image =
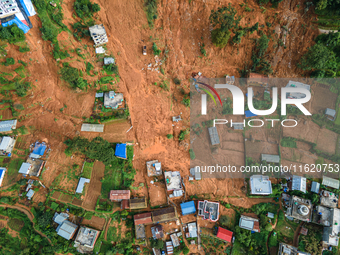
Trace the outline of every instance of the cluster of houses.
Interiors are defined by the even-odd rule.
[[[72,239],[76,236],[74,240],[74,247],[77,247],[78,252],[83,253],[91,253],[98,238],[100,234],[100,231],[84,226],[79,226],[69,221],[69,215],[66,213],[58,213],[56,212],[53,218],[54,224],[57,226],[56,231],[58,235],[68,240]]]
[[[320,183],[313,181],[312,183],[310,192],[318,194],[320,198],[320,205],[313,206],[312,201],[295,195],[290,195],[286,193],[282,194],[282,201],[286,210],[285,215],[289,220],[298,220],[323,226],[323,232],[322,243],[324,248],[328,250],[332,246],[337,247],[339,243],[340,223],[340,209],[338,209],[338,195],[328,190],[320,190]],[[249,179],[251,194],[262,195],[269,195],[272,193],[271,182],[267,176],[255,175]],[[284,192],[291,190],[296,190],[307,194],[307,178],[295,175],[285,179],[287,179],[287,183],[281,184],[283,188]],[[323,175],[322,184],[324,186],[338,190],[339,188],[339,180],[324,176]],[[289,249],[284,245],[279,249],[283,252],[278,254],[287,254],[282,251]]]

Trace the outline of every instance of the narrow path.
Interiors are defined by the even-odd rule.
[[[293,244],[295,247],[298,247],[298,241],[300,233],[300,230],[304,223],[305,222],[301,222],[295,231],[294,235]]]
[[[110,223],[112,219],[113,218],[109,218],[109,220],[106,225],[104,231],[104,238],[106,242],[107,240],[107,234]]]
[[[33,227],[34,230],[42,236],[46,238],[49,242],[52,246],[53,245],[50,239],[44,234],[38,230],[35,229],[35,223],[33,222],[34,216],[30,211],[23,207],[18,205],[6,205],[0,204],[0,207],[11,208],[11,209],[15,209],[26,214],[29,219],[32,223]]]
[[[280,210],[281,212],[282,206],[281,202],[281,198],[280,196],[279,203],[280,207],[277,211],[277,216],[276,220],[274,224],[272,224],[272,230],[269,234],[266,242],[267,252],[269,255],[270,253],[269,247],[268,245],[269,239],[272,234],[273,233],[278,221],[278,217]]]

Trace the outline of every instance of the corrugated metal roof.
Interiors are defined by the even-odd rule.
[[[85,178],[81,177],[79,180],[78,185],[76,191],[76,193],[82,193],[83,191],[83,190],[85,183],[90,183],[90,179]]]
[[[60,213],[60,214],[56,212],[54,216],[54,221],[58,224],[60,225],[61,224],[66,220],[68,219],[69,215],[66,213]]]
[[[31,164],[30,164],[26,162],[22,163],[22,164],[19,170],[19,173],[24,174],[28,174],[31,167]]]
[[[215,127],[211,127],[207,129],[209,130],[208,131],[210,136],[211,144],[214,145],[220,144],[219,136],[218,135],[217,128]]]
[[[323,176],[323,179],[322,184],[326,186],[333,187],[331,188],[339,189],[339,180],[337,180],[332,178],[326,177],[328,176]]]
[[[115,64],[115,59],[111,57],[105,57],[104,60],[104,65]]]
[[[325,114],[330,116],[335,117],[336,113],[337,112],[333,109],[327,108],[325,112]]]
[[[104,93],[103,92],[99,92],[95,94],[96,99],[97,98],[104,97]]]
[[[216,236],[219,238],[228,242],[231,242],[233,234],[234,233],[226,229],[220,227],[219,226],[218,231]]]
[[[74,234],[78,226],[67,220],[65,220],[57,229],[57,234],[68,240],[70,240]]]
[[[0,145],[0,150],[6,150],[10,143],[12,139],[11,137],[6,136],[2,137],[2,139]]]
[[[0,167],[0,187],[1,187],[3,179],[4,179],[6,168],[4,168]]]
[[[261,160],[264,161],[268,162],[269,163],[278,163],[280,162],[280,158],[279,155],[263,154],[261,154]]]
[[[182,212],[182,215],[187,215],[196,213],[196,210],[194,201],[190,201],[185,203],[180,204]]]
[[[102,124],[83,124],[81,128],[81,131],[86,132],[104,132],[104,125]]]
[[[35,192],[34,190],[30,189],[26,195],[28,197],[29,201],[33,196]]]
[[[293,175],[292,186],[292,190],[296,190],[306,193],[306,178],[301,176]]]
[[[130,199],[130,190],[111,190],[110,193],[110,200],[115,200]]]
[[[134,219],[135,225],[145,224],[152,223],[151,214],[151,212],[147,213],[145,213],[134,215]]]
[[[314,182],[312,182],[311,191],[315,193],[319,193],[320,185],[320,183],[316,182],[312,181]]]
[[[0,124],[0,132],[8,132],[12,130],[12,129],[16,129],[17,121],[18,120],[8,120],[4,121],[1,121]]]
[[[188,226],[188,231],[190,235],[191,238],[193,238],[197,237],[197,226],[195,222],[191,222],[193,223],[189,223]]]

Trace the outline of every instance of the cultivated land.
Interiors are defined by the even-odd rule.
[[[46,21],[41,13],[30,18],[33,27],[25,36],[27,41],[8,45],[4,48],[8,55],[2,57],[1,62],[13,57],[15,65],[0,65],[1,77],[23,78],[33,86],[24,97],[20,97],[7,85],[1,84],[1,100],[13,100],[0,105],[0,120],[18,119],[16,142],[11,159],[0,157],[0,165],[7,168],[0,192],[0,224],[2,241],[20,237],[21,247],[33,250],[35,242],[45,249],[38,249],[41,254],[73,254],[75,249],[71,243],[57,236],[52,220],[54,212],[70,212],[70,221],[102,231],[93,250],[94,254],[130,254],[130,248],[137,252],[137,244],[143,254],[151,254],[151,226],[146,226],[146,241],[134,240],[135,235],[133,217],[136,213],[146,212],[170,205],[175,206],[182,224],[196,222],[202,231],[199,238],[182,238],[181,248],[186,245],[193,254],[254,254],[257,249],[262,254],[277,254],[278,241],[300,246],[299,239],[300,224],[286,219],[280,197],[281,191],[270,197],[249,195],[248,174],[218,175],[198,181],[188,181],[190,165],[231,165],[236,167],[257,165],[261,163],[261,154],[280,155],[280,165],[302,167],[308,164],[339,164],[340,144],[338,127],[331,122],[297,114],[288,117],[298,121],[296,128],[284,128],[277,124],[272,128],[266,122],[264,127],[235,130],[229,126],[217,126],[221,145],[211,146],[207,128],[212,126],[211,120],[200,114],[200,94],[191,93],[189,80],[193,72],[202,72],[205,77],[218,78],[227,74],[240,77],[240,71],[250,65],[255,40],[266,34],[270,39],[266,54],[273,70],[271,77],[300,77],[307,74],[296,65],[319,33],[313,12],[304,13],[303,1],[284,1],[276,8],[260,6],[255,0],[245,3],[232,1],[238,15],[242,15],[240,27],[250,27],[259,22],[258,30],[245,36],[239,44],[228,43],[227,47],[219,48],[211,43],[211,25],[209,18],[211,11],[226,5],[231,1],[157,1],[158,14],[153,28],[149,28],[143,1],[135,0],[94,0],[102,9],[93,15],[94,24],[103,24],[108,35],[107,54],[114,56],[120,75],[105,75],[103,68],[103,57],[95,54],[92,39],[88,35],[78,41],[74,35],[73,23],[86,20],[75,15],[74,0],[66,0],[57,4],[64,14],[62,22],[65,26],[56,37],[62,51],[68,50],[69,57],[55,60],[52,53],[53,47],[50,41],[43,40],[41,29]],[[127,160],[119,160],[107,164],[90,157],[84,152],[74,150],[67,156],[65,140],[80,137],[90,140],[100,136],[115,149],[115,143],[128,143],[130,152]],[[233,244],[223,242],[215,237],[214,228],[216,223],[205,220],[195,214],[182,216],[179,203],[190,200],[207,200],[220,202],[220,219],[216,224],[233,231],[237,241]],[[114,90],[124,95],[125,109],[118,112],[124,117],[105,122],[104,133],[80,132],[81,124],[92,122],[94,116],[109,116],[112,112],[99,107],[95,94],[97,90],[104,91]],[[35,194],[32,200],[26,200],[26,183],[17,172],[30,153],[30,146],[38,140],[48,144],[46,163],[40,177],[32,177]],[[145,162],[156,159],[162,163],[162,171],[179,171],[183,179],[185,196],[169,201],[164,177],[148,177]],[[326,108],[335,109],[339,115],[339,96],[329,84],[314,84],[311,88],[312,99],[305,107],[314,114],[322,116]],[[121,210],[120,203],[108,201],[111,189],[129,189],[132,197],[146,197],[147,208],[135,210]],[[70,88],[69,84],[61,78],[61,69],[66,63],[77,69],[90,85],[83,90]],[[244,213],[260,218],[262,234],[250,235],[238,229],[239,216]],[[169,233],[180,231],[184,234],[183,228],[176,222],[163,223],[165,239],[169,240]],[[219,105],[213,114],[239,123],[244,117],[226,114]],[[75,194],[80,176],[90,179],[81,194]],[[263,88],[255,88],[256,100],[264,101]],[[243,234],[243,240],[248,238],[256,241],[249,247],[240,241]],[[220,94],[225,103],[232,96],[228,91]],[[131,185],[127,176],[133,168],[136,172]],[[172,116],[180,114],[183,121],[172,123]],[[159,56],[153,55],[153,44],[162,51]],[[189,148],[193,149],[197,159],[190,161]],[[273,186],[282,183],[281,178],[271,178]],[[191,96],[191,110],[182,102]],[[25,45],[31,49],[24,54],[18,50]],[[108,76],[112,76],[111,82],[97,82]],[[147,56],[142,55],[142,45],[147,45]],[[275,218],[269,221],[267,212],[275,213]],[[31,245],[24,241],[35,235]],[[109,150],[103,150],[100,154],[109,156]],[[19,60],[27,64],[22,72],[21,65]],[[308,176],[308,191],[313,176]],[[179,139],[184,130],[188,131],[184,138]],[[271,118],[281,118],[276,111]],[[300,241],[305,247],[312,242]],[[335,246],[332,254],[339,254]],[[0,249],[5,246],[5,241],[0,243]],[[213,106],[213,102],[209,98],[208,105]],[[338,125],[340,116],[333,122]],[[332,178],[340,178],[334,172]],[[241,88],[246,93],[246,85]],[[89,63],[94,67],[88,70]],[[40,0],[48,5],[49,1]]]

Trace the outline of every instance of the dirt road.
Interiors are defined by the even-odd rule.
[[[30,221],[32,222],[34,230],[39,234],[44,237],[53,245],[50,239],[44,234],[38,230],[34,229],[35,223],[33,222],[34,216],[29,210],[24,207],[20,205],[6,205],[0,204],[0,207],[15,209],[20,211],[26,214]]]

